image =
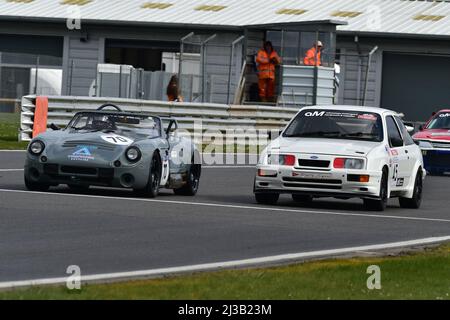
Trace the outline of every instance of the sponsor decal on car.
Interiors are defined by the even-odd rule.
[[[90,149],[96,149],[96,147],[84,146],[78,146],[75,152],[68,156],[69,160],[74,161],[85,161],[94,160],[95,158],[92,154]]]
[[[358,115],[358,119],[367,120],[373,121],[377,121],[377,117],[375,115],[371,114],[360,114],[362,115]]]
[[[397,181],[396,186],[399,187],[403,186],[404,184],[404,178],[398,178]]]
[[[368,113],[363,113],[363,114],[356,112],[350,112],[352,111],[347,112],[341,111],[343,112],[331,111],[323,111],[315,110],[313,111],[308,111],[304,113],[305,118],[306,117],[332,117],[343,118],[356,119],[372,121],[376,122],[378,120],[378,116],[376,114]]]

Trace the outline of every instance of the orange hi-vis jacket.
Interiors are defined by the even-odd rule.
[[[320,50],[317,54],[317,61],[316,58],[316,49],[317,48],[313,47],[307,51],[306,54],[306,55],[303,60],[304,64],[304,65],[311,66],[321,66],[321,54]]]
[[[267,52],[263,49],[260,49],[257,55],[256,61],[258,64],[259,79],[275,79],[275,67],[276,65],[281,63],[281,59],[275,51],[271,51],[273,52],[269,56]],[[275,64],[272,60],[276,60]]]

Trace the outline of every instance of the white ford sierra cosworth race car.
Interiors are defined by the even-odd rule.
[[[257,202],[263,204],[273,204],[278,201],[280,194],[292,194],[293,200],[299,202],[307,202],[320,197],[333,197],[341,199],[362,198],[368,210],[384,211],[389,198],[398,197],[401,207],[418,209],[422,200],[422,184],[426,174],[424,168],[421,150],[413,141],[400,117],[396,112],[379,108],[344,106],[304,107],[291,121],[276,140],[272,141],[262,153],[258,164],[254,187],[254,192]]]

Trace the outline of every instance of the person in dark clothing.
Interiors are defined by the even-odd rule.
[[[177,75],[173,75],[171,78],[169,83],[167,87],[167,93],[168,101],[175,102],[183,102],[183,99],[180,93],[179,84]]]

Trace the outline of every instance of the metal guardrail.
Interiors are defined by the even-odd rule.
[[[243,134],[246,139],[259,134],[258,131],[265,130],[277,130],[285,126],[290,119],[298,112],[298,108],[276,107],[243,105],[229,105],[205,103],[178,103],[158,101],[149,101],[114,98],[100,98],[65,96],[48,96],[48,126],[52,123],[58,126],[66,126],[75,113],[81,110],[95,110],[104,103],[113,103],[119,105],[124,111],[145,112],[163,116],[173,116],[178,120],[180,128],[192,132],[201,125],[202,135],[211,136],[213,131],[219,132],[250,130],[253,134],[235,133],[236,138]],[[22,141],[30,141],[32,137],[36,95],[22,97],[21,112],[21,122],[19,138]],[[198,142],[200,138],[197,133],[194,139]]]

